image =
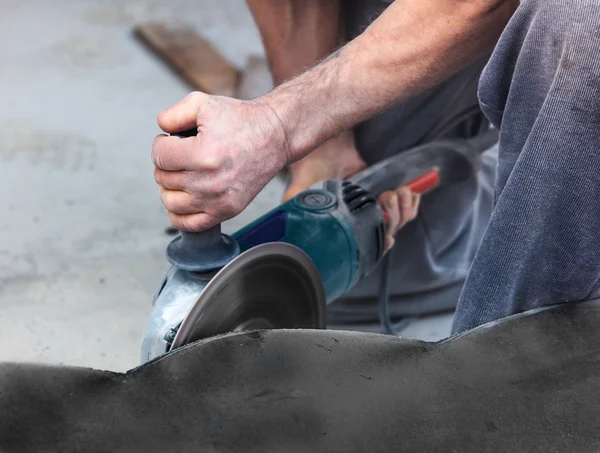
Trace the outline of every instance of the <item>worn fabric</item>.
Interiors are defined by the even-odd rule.
[[[600,0],[524,0],[502,35],[495,51],[481,78],[479,93],[482,106],[487,116],[500,131],[498,176],[495,186],[495,203],[491,219],[460,298],[453,328],[453,332],[461,332],[486,322],[528,309],[553,303],[585,300],[600,293],[600,129]]]

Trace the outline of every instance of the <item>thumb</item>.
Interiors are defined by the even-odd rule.
[[[159,114],[157,120],[159,126],[165,133],[174,133],[197,127],[197,120],[198,112],[201,107],[207,100],[209,96],[201,92],[192,92],[180,101],[172,106],[166,109]]]
[[[384,214],[385,222],[385,230],[384,253],[387,253],[393,246],[395,242],[394,236],[400,222],[400,215],[398,207],[398,197],[394,191],[389,191],[381,194],[378,200]]]

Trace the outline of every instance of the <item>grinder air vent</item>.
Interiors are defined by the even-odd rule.
[[[343,191],[342,189],[344,203],[347,205],[349,210],[353,213],[357,212],[368,206],[376,203],[375,198],[367,191],[360,186],[347,181],[343,182]]]

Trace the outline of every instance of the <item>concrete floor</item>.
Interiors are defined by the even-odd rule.
[[[260,40],[243,0],[83,0],[27,1],[3,0],[0,4],[0,100],[0,321],[0,361],[31,361],[79,365],[121,371],[137,366],[141,334],[153,295],[167,267],[163,252],[170,238],[163,232],[169,223],[158,198],[149,156],[152,139],[159,132],[155,123],[156,113],[183,97],[190,89],[131,37],[130,30],[135,23],[151,19],[184,19],[192,22],[234,63],[241,66],[249,54],[263,54]],[[230,233],[277,203],[283,188],[281,181],[273,181],[243,214],[223,226]],[[448,315],[428,324],[429,334],[418,328],[414,336],[443,337],[449,327]]]

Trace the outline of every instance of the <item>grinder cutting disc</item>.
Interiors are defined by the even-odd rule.
[[[311,259],[299,248],[286,243],[276,242],[259,245],[250,249],[234,259],[219,271],[207,285],[182,322],[173,341],[171,350],[200,339],[236,330],[248,330],[268,328],[325,328],[325,294],[320,275]]]

